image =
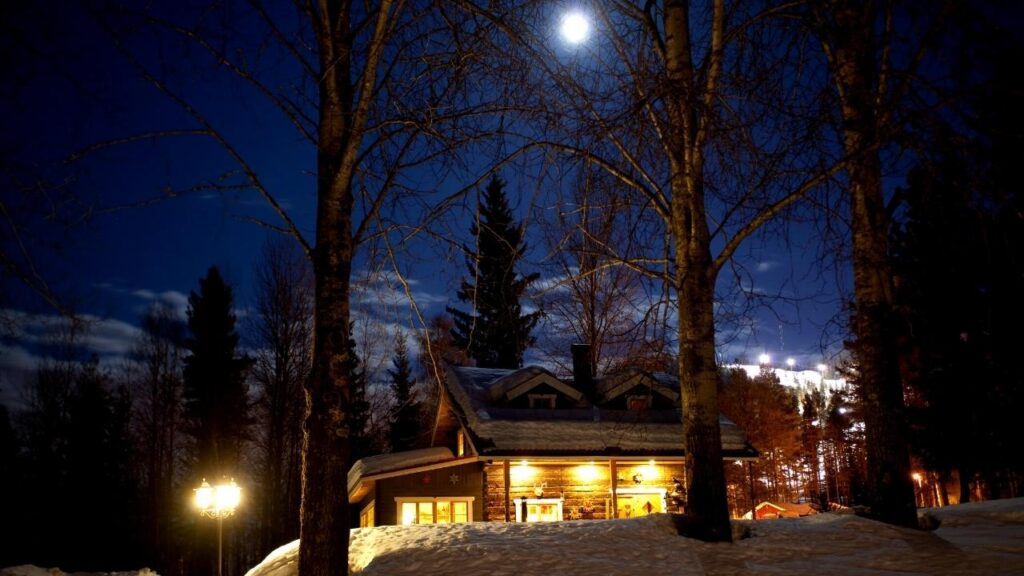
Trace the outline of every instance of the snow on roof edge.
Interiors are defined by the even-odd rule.
[[[357,460],[349,470],[347,479],[348,491],[352,491],[364,477],[400,469],[426,465],[454,459],[454,455],[448,447],[433,447],[428,448],[376,455]]]

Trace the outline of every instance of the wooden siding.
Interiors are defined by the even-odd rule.
[[[376,525],[393,525],[397,523],[396,497],[473,497],[473,520],[478,521],[483,519],[483,480],[482,465],[477,462],[444,468],[419,473],[377,480],[375,490],[376,496],[375,515]],[[365,502],[360,505],[365,506]]]
[[[438,404],[438,411],[436,415],[435,426],[432,435],[431,447],[447,447],[451,449],[453,453],[457,453],[457,445],[456,438],[457,432],[462,428],[452,409],[451,401],[446,392],[441,394]]]
[[[608,461],[597,461],[592,465],[585,462],[565,464],[529,463],[525,467],[515,460],[511,464],[509,493],[514,507],[520,498],[563,498],[563,519],[605,519],[613,516],[611,509],[611,483]],[[673,477],[682,482],[684,478],[684,464],[657,464],[652,470],[646,462],[619,461],[617,465],[618,487],[622,489],[638,488],[647,489],[663,489],[670,494],[674,488]],[[503,521],[505,517],[505,485],[502,461],[484,465],[485,492],[484,521]],[[667,511],[678,511],[669,498]],[[509,516],[515,517],[514,509]],[[641,481],[636,483],[634,476]]]

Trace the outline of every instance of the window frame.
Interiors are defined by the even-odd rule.
[[[555,409],[557,405],[557,394],[552,393],[548,394],[532,393],[528,393],[527,396],[530,409]]]
[[[375,526],[375,500],[371,500],[360,512],[359,521],[359,528],[370,528]]]
[[[564,520],[564,499],[560,498],[526,498],[527,508],[531,505],[546,505],[553,504],[557,505],[558,520],[536,520],[532,522],[551,522]],[[522,518],[522,497],[513,499],[515,512],[515,522],[525,522]],[[527,518],[526,522],[530,522]],[[529,511],[527,515],[529,518]]]
[[[626,405],[628,410],[633,411],[643,411],[651,409],[653,401],[653,395],[649,394],[626,394]],[[634,408],[633,403],[638,400],[642,400],[644,404],[639,408]]]
[[[473,516],[473,504],[476,498],[473,496],[454,496],[420,497],[411,496],[409,497],[400,496],[394,498],[396,505],[396,525],[438,525],[437,518],[437,505],[438,501],[451,503],[462,502],[466,503],[467,515],[467,519],[465,523],[471,523],[474,521]],[[419,504],[431,503],[433,520],[430,524],[419,523]],[[416,513],[413,517],[414,521],[408,524],[403,523],[403,513],[402,508],[405,503],[415,503],[417,507]],[[454,506],[450,507],[452,517],[454,517]],[[453,521],[443,523],[448,524],[462,523]]]
[[[668,505],[667,498],[668,490],[664,488],[630,487],[620,487],[616,489],[616,509],[614,512],[616,518],[619,518],[618,509],[621,496],[646,495],[660,495],[661,509],[660,513],[668,512]]]

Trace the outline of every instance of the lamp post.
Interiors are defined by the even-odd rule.
[[[217,575],[222,576],[222,532],[223,519],[232,515],[240,502],[241,496],[241,489],[232,478],[229,482],[224,482],[212,487],[204,478],[199,488],[195,489],[194,502],[199,511],[200,515],[216,519],[218,528],[218,550]]]

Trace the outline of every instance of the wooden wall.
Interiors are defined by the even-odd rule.
[[[537,489],[541,491],[541,498],[563,498],[563,519],[604,519],[612,517],[611,508],[611,487],[608,461],[597,461],[592,465],[585,462],[566,464],[531,463],[527,460],[527,467],[518,462],[510,463],[510,485],[509,494],[513,506],[520,497],[537,498]],[[657,464],[652,468],[645,462],[617,462],[618,488],[661,488],[670,493],[673,489],[673,477],[684,481],[684,467],[682,463]],[[481,519],[487,521],[505,521],[505,481],[502,461],[484,465],[485,497],[484,515]],[[677,511],[669,498],[669,511]],[[512,508],[509,515],[514,521],[515,513]],[[641,481],[635,483],[634,476]]]
[[[398,524],[396,497],[474,497],[473,506],[473,521],[484,520],[483,505],[484,500],[482,490],[483,480],[482,465],[477,462],[449,467],[376,481],[375,495],[375,526]],[[354,510],[358,521],[358,513],[369,501],[360,502],[359,510]]]

